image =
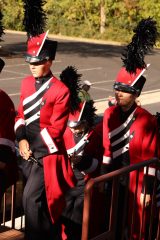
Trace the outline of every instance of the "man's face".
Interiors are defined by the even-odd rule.
[[[32,74],[35,78],[37,78],[45,76],[50,72],[50,68],[52,64],[52,61],[50,60],[46,60],[36,63],[30,63],[29,68],[30,66],[30,70]]]
[[[122,110],[126,111],[130,109],[130,108],[134,103],[137,97],[137,96],[138,95],[129,93],[116,90],[115,91],[115,96],[117,103],[122,109]]]
[[[83,84],[83,88],[87,93],[89,91],[90,87],[90,86],[85,84],[84,86]]]

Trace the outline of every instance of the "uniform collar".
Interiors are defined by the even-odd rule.
[[[49,72],[46,76],[40,77],[39,78],[35,78],[36,82],[36,84],[41,85],[42,85],[46,82],[53,76],[52,72]]]
[[[125,112],[124,113],[120,107],[120,117],[122,121],[125,121],[129,116],[135,109],[137,106],[137,105],[135,102],[128,111]]]

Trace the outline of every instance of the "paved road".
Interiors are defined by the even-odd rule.
[[[112,86],[117,73],[122,65],[121,56],[124,46],[110,44],[112,43],[88,42],[82,40],[62,39],[59,36],[58,41],[58,49],[56,59],[53,64],[52,69],[55,75],[58,77],[62,70],[69,65],[75,66],[82,75],[82,80],[88,80],[94,83],[90,92],[93,98],[97,103],[99,109],[99,113],[103,112],[107,105],[106,97],[113,94]],[[26,49],[26,35],[7,31],[4,37],[4,42],[1,42],[0,55],[5,61],[6,65],[0,77],[0,88],[4,89],[11,97],[17,107],[19,99],[19,92],[21,79],[27,75],[30,74],[28,66],[24,61],[23,57]],[[154,50],[151,54],[146,57],[146,62],[152,64],[146,73],[147,79],[141,99],[142,105],[154,114],[155,112],[160,111],[160,79],[159,74],[160,50]],[[50,35],[48,36],[51,38],[54,36]]]

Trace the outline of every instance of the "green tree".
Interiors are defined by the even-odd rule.
[[[2,12],[4,17],[3,18],[3,24],[5,27],[5,28],[17,30],[23,30],[23,21],[24,13],[23,4],[22,0],[3,0],[2,2],[1,0]]]
[[[51,30],[56,33],[59,33],[68,35],[72,35],[90,37],[96,33],[99,29],[100,23],[100,19],[99,15],[100,15],[99,7],[96,3],[96,1],[88,0],[76,0],[72,1],[68,0],[58,1],[54,0],[56,1],[47,1],[45,8],[47,12],[48,18],[48,25]]]
[[[142,0],[140,1],[139,2],[139,10],[141,18],[153,17],[157,22],[160,27],[160,1],[158,0],[146,1],[148,0]]]
[[[105,0],[101,0],[100,3],[100,32],[102,35],[105,31],[106,18],[105,9]]]
[[[128,42],[131,38],[133,29],[142,18],[153,17],[157,22],[158,27],[160,27],[160,4],[159,0],[88,0],[47,0],[43,7],[46,14],[47,20],[46,29],[49,29],[51,33],[66,35],[71,36],[76,36],[109,40],[114,40],[124,42]],[[1,24],[5,28],[17,30],[25,30],[23,25],[24,13],[24,0],[0,0],[0,5],[3,16]]]

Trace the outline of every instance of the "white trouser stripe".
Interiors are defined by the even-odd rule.
[[[148,175],[156,176],[155,175],[156,169],[151,167],[148,168]],[[144,167],[144,174],[146,174],[147,172],[147,167]]]

